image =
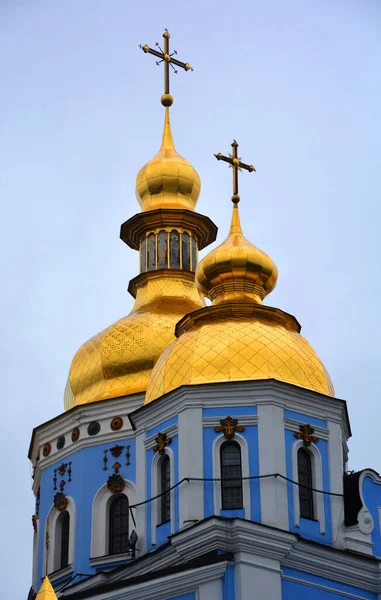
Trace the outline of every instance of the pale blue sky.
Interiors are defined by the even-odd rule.
[[[381,472],[379,433],[381,390],[380,259],[381,115],[381,3],[377,0],[280,0],[202,1],[163,3],[151,0],[136,3],[126,0],[2,0],[0,4],[0,150],[2,337],[1,353],[3,424],[1,459],[1,487],[3,596],[25,600],[30,585],[33,499],[26,456],[32,428],[63,411],[63,391],[71,359],[81,343],[128,312],[133,302],[126,290],[129,279],[138,274],[138,256],[119,240],[119,225],[139,210],[134,193],[136,172],[159,149],[162,127],[162,72],[137,44],[158,42],[165,27],[172,33],[172,46],[195,70],[172,77],[172,123],[177,150],[197,167],[203,184],[198,210],[214,219],[219,228],[219,242],[225,238],[230,218],[231,172],[213,158],[213,152],[228,152],[234,136],[240,143],[240,156],[257,167],[257,173],[240,177],[241,213],[245,236],[270,254],[279,268],[278,286],[267,302],[297,316],[304,333],[330,371],[338,396],[347,400],[354,435],[350,443],[350,468],[370,466]]]

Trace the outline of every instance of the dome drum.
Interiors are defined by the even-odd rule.
[[[139,250],[141,242],[145,236],[147,232],[163,229],[169,229],[178,228],[190,232],[196,238],[198,249],[201,250],[210,244],[215,241],[218,229],[210,218],[198,213],[184,209],[167,209],[163,208],[136,214],[121,225],[120,238],[132,249]]]
[[[141,243],[140,252],[140,270],[143,272],[161,269],[180,269],[195,272],[197,264],[197,241],[189,232],[178,229],[165,228],[155,232],[152,231],[146,234]]]

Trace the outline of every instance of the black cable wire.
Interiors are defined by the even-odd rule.
[[[249,476],[237,478],[232,478],[228,481],[239,480],[241,481],[246,480],[252,480],[263,479],[272,477],[276,478],[280,478],[293,484],[315,492],[331,496],[339,497],[343,497],[343,494],[335,493],[310,487],[293,480],[279,473],[272,473],[272,474]],[[167,494],[171,491],[176,488],[184,482],[199,481],[208,482],[221,481],[221,478],[202,478],[186,477],[181,480],[169,488],[168,490],[146,500],[135,504],[130,506],[131,509],[146,504]]]

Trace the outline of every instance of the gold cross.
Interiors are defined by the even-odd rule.
[[[151,48],[147,45],[139,46],[145,53],[149,53],[161,59],[155,63],[159,65],[164,62],[164,93],[161,98],[161,102],[164,106],[168,107],[173,104],[173,98],[170,94],[169,77],[169,66],[171,66],[175,73],[179,72],[175,68],[175,66],[182,68],[186,71],[193,70],[189,63],[184,63],[173,57],[177,54],[177,50],[170,54],[169,49],[169,42],[170,34],[166,28],[163,34],[164,41],[164,49],[161,48],[157,41],[155,45],[159,48],[160,51]]]
[[[238,157],[238,144],[235,139],[231,145],[233,150],[231,155],[230,153],[228,158],[220,153],[214,155],[219,161],[221,160],[228,163],[233,170],[233,194],[231,199],[233,203],[237,203],[240,201],[240,197],[238,194],[238,171],[242,171],[244,169],[250,172],[256,171],[253,165],[249,165],[241,162],[241,158]]]

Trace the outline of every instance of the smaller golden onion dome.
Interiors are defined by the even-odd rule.
[[[165,121],[161,148],[156,156],[140,169],[136,182],[136,193],[138,201],[143,211],[148,211],[163,208],[178,208],[194,210],[200,193],[201,183],[198,173],[189,162],[178,154],[174,146],[168,107],[165,108]]]
[[[196,282],[202,293],[210,298],[214,305],[234,301],[243,302],[247,301],[261,304],[263,300],[275,287],[278,275],[277,267],[269,256],[249,242],[243,235],[241,228],[238,205],[236,200],[233,205],[233,211],[229,235],[223,243],[207,255],[199,264],[196,271]]]

